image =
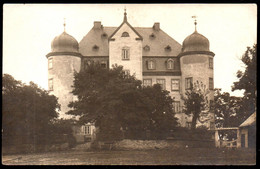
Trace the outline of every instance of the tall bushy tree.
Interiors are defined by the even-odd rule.
[[[78,96],[78,100],[70,103],[69,106],[74,109],[67,113],[80,116],[79,122],[82,124],[90,121],[95,122],[95,124],[99,129],[100,134],[105,135],[104,139],[106,140],[120,138],[119,134],[121,130],[137,131],[141,131],[149,129],[153,126],[163,129],[165,125],[169,126],[176,125],[176,120],[174,117],[174,113],[172,110],[172,101],[173,101],[166,91],[162,91],[159,85],[152,87],[145,88],[141,85],[141,81],[135,79],[135,77],[125,73],[122,66],[115,66],[111,69],[104,69],[98,64],[91,64],[85,69],[78,73],[75,73],[74,88],[72,92],[74,95]],[[172,121],[170,125],[166,122]]]
[[[51,126],[51,120],[57,117],[57,113],[56,111],[59,107],[56,97],[48,94],[48,91],[40,88],[32,82],[28,85],[24,84],[20,81],[15,80],[11,75],[4,74],[2,78],[3,81],[2,86],[2,96],[3,100],[2,105],[2,124],[3,134],[8,138],[15,137],[13,138],[18,138],[22,141],[33,136],[41,134],[47,136]]]
[[[256,104],[256,71],[257,51],[257,44],[256,44],[252,47],[247,47],[247,49],[241,59],[243,63],[244,63],[246,67],[244,72],[243,73],[240,69],[237,73],[237,78],[240,79],[236,82],[234,82],[234,84],[232,87],[232,91],[239,90],[244,90],[243,103],[244,109],[249,113],[248,115],[252,114],[255,110]]]
[[[247,113],[245,113],[242,103],[243,103],[243,99],[241,97],[231,96],[230,95],[228,92],[225,92],[221,93],[221,89],[215,89],[214,98],[214,105],[213,107],[215,115],[215,121],[216,127],[236,127],[240,125],[247,117]]]
[[[205,88],[207,87],[201,82],[197,81],[193,84],[191,82],[191,89],[186,91],[185,94],[185,96],[182,96],[182,97],[184,101],[184,109],[185,114],[193,116],[192,117],[191,129],[195,129],[196,128],[197,120],[203,123],[209,119],[207,118],[203,120],[201,119],[208,116],[209,112],[208,99],[207,95],[209,94],[209,90]]]

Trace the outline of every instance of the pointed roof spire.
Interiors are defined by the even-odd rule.
[[[127,18],[126,7],[124,9],[124,22],[127,22]]]
[[[197,16],[196,17],[195,15],[191,17],[194,18],[195,31],[196,33],[197,31],[197,19],[196,21]]]
[[[66,18],[64,18],[64,25],[63,23],[64,28],[64,32],[65,32],[66,22]]]

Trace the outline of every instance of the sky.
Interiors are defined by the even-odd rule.
[[[51,43],[54,38],[62,33],[64,29],[63,24],[66,17],[66,32],[71,35],[79,42],[90,30],[93,26],[94,21],[101,21],[103,26],[110,26],[117,27],[122,23],[123,19],[124,8],[126,8],[128,21],[133,27],[152,27],[155,22],[160,22],[160,28],[175,40],[181,44],[186,37],[194,32],[194,20],[192,16],[197,15],[197,31],[209,39],[210,43],[210,50],[215,53],[214,62],[214,88],[222,88],[222,91],[231,93],[231,95],[239,96],[243,96],[243,91],[239,91],[231,92],[231,87],[236,80],[236,71],[246,69],[240,59],[248,47],[252,47],[257,41],[257,8],[256,4],[4,4],[3,9],[3,72],[12,75],[16,80],[20,80],[25,83],[32,81],[44,89],[48,89],[48,77],[47,60],[46,56],[51,50]]]

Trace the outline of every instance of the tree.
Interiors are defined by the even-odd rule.
[[[75,72],[74,87],[72,93],[78,97],[78,100],[70,103],[69,107],[74,108],[67,113],[80,116],[79,123],[82,124],[89,122],[95,122],[95,124],[99,129],[99,135],[103,135],[105,140],[114,139],[119,139],[123,130],[126,130],[134,132],[139,132],[150,129],[152,126],[156,126],[157,129],[161,128],[165,128],[164,125],[169,125],[167,126],[176,125],[176,119],[172,116],[174,116],[172,109],[172,101],[173,101],[166,91],[162,91],[158,84],[154,86],[146,88],[141,85],[141,81],[135,79],[135,77],[125,73],[122,66],[115,66],[111,69],[104,69],[98,64],[90,64],[87,68],[79,73]],[[163,123],[159,120],[171,121],[172,124],[167,123]]]
[[[231,96],[230,95],[228,92],[225,92],[221,93],[221,89],[215,89],[214,98],[214,104],[215,122],[217,128],[224,127],[235,127],[239,126],[246,117],[245,118],[246,115],[243,110],[244,110],[242,107],[242,99],[241,97]]]
[[[240,80],[236,82],[234,82],[234,84],[232,87],[232,91],[239,90],[244,90],[243,104],[244,108],[248,113],[248,116],[254,112],[255,111],[256,103],[256,66],[257,48],[257,44],[254,44],[252,48],[248,47],[247,48],[246,52],[244,54],[241,59],[243,63],[244,63],[246,67],[244,72],[243,73],[240,69],[237,73],[237,78]]]
[[[57,117],[57,113],[56,111],[59,107],[56,96],[49,95],[47,91],[38,87],[37,85],[32,82],[28,85],[24,84],[20,81],[15,80],[11,75],[4,74],[2,78],[3,82],[2,85],[2,96],[3,100],[2,107],[2,126],[3,134],[11,143],[12,138],[17,139],[21,142],[32,139],[35,135],[43,135],[47,136],[51,125],[51,120]]]
[[[191,82],[191,89],[186,91],[185,94],[185,96],[182,96],[182,97],[184,101],[184,109],[185,114],[190,115],[192,115],[192,119],[191,128],[193,130],[196,128],[197,120],[202,123],[209,120],[209,119],[202,120],[202,118],[207,117],[209,113],[208,112],[209,108],[208,104],[208,100],[207,96],[209,92],[206,88],[206,86],[201,82],[196,81],[193,85]]]

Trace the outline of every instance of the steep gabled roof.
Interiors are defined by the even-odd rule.
[[[255,112],[245,120],[239,127],[243,127],[250,126],[256,124],[256,112]]]
[[[143,50],[143,56],[176,56],[181,52],[181,48],[182,48],[181,44],[176,41],[163,31],[161,30],[158,31],[154,30],[151,26],[150,28],[146,27],[134,27],[133,29],[137,31],[143,39],[142,43],[142,47],[149,46],[150,50]],[[113,36],[111,35],[116,32],[117,27],[103,27],[99,29],[95,29],[94,26],[88,33],[79,43],[79,52],[84,56],[109,56],[109,54],[108,37],[109,37]],[[93,50],[94,45],[98,46],[98,50]],[[102,37],[103,36],[101,35],[105,33],[107,34],[107,38]],[[171,48],[168,50],[164,49],[168,46]],[[155,37],[151,38],[151,36],[152,35]]]

